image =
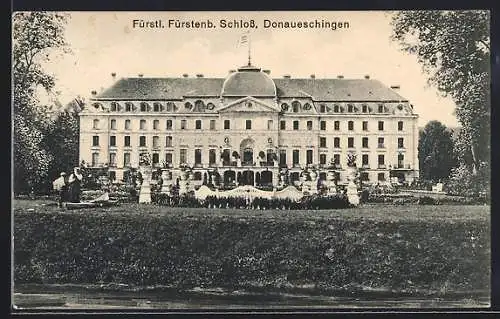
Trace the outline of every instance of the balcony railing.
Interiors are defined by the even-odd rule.
[[[362,167],[364,169],[369,169],[370,167],[370,165],[368,164],[362,164],[361,168]]]
[[[378,168],[381,169],[386,169],[386,165],[384,164],[378,164]]]

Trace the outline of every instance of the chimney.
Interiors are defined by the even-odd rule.
[[[370,76],[369,75],[365,75],[364,78],[366,79],[370,79]]]
[[[269,75],[271,72],[270,70],[263,70],[263,72]]]
[[[399,90],[400,89],[400,85],[394,85],[390,87],[391,89],[395,90]]]
[[[116,73],[114,72],[112,73],[111,74],[111,75],[113,79],[114,81],[116,77]]]
[[[92,92],[91,90],[91,94],[94,96],[97,95],[97,91],[93,90]]]
[[[342,75],[338,75],[337,77],[338,79],[342,79],[345,77]]]
[[[315,74],[311,74],[310,77],[311,79],[315,79]]]
[[[291,77],[290,75],[284,75],[283,78],[288,79],[292,78]]]
[[[196,74],[196,77],[201,78],[205,77],[204,76],[203,74]]]
[[[141,78],[143,77],[143,74],[138,74],[138,77]]]
[[[237,71],[233,69],[228,71],[230,72],[228,73],[234,73]]]
[[[181,75],[185,78],[187,78],[189,75],[185,73],[186,74]]]

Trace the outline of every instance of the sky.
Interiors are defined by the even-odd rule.
[[[220,28],[220,19],[254,21],[257,28],[250,28],[252,65],[271,70],[271,77],[279,78],[286,74],[299,78],[315,74],[317,78],[334,78],[341,74],[346,78],[362,78],[367,74],[389,86],[400,85],[399,93],[410,101],[419,117],[419,126],[424,126],[429,120],[438,120],[450,127],[459,126],[453,113],[455,106],[451,99],[441,97],[436,89],[426,84],[427,77],[415,57],[400,50],[400,46],[391,40],[390,16],[388,12],[374,11],[360,11],[342,12],[336,11],[276,12],[71,12],[65,35],[72,53],[54,55],[44,68],[56,77],[56,89],[60,95],[60,100],[64,105],[78,95],[88,99],[92,90],[101,91],[113,84],[111,73],[116,73],[116,78],[135,77],[140,73],[147,77],[179,77],[186,73],[192,76],[200,73],[207,77],[226,77],[230,71],[248,63],[248,45],[239,45],[238,41],[248,28]],[[349,28],[282,29],[274,28],[264,28],[264,19],[275,21],[310,21],[349,22]],[[208,29],[169,28],[166,24],[170,18],[182,21],[211,21],[218,27]],[[163,20],[165,28],[133,28],[134,19],[148,21]],[[41,94],[41,101],[47,98]]]

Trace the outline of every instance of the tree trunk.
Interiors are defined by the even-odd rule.
[[[471,148],[472,159],[473,163],[472,168],[472,172],[475,177],[477,175],[478,167],[478,161],[475,148],[474,145],[471,145],[470,150]]]

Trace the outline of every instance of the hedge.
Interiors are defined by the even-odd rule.
[[[445,293],[451,291],[467,291],[488,290],[490,281],[490,256],[489,225],[487,221],[473,220],[440,219],[421,221],[404,220],[370,221],[362,219],[298,218],[246,218],[226,216],[212,216],[201,213],[188,216],[175,214],[101,214],[84,212],[36,213],[16,212],[14,227],[15,283],[123,283],[140,286],[153,285],[166,285],[181,288],[204,287],[225,287],[237,289],[244,287],[284,287],[310,285],[319,289],[353,289],[359,287],[407,292]]]

